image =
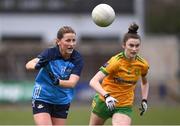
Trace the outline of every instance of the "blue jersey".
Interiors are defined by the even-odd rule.
[[[49,75],[48,72],[51,72],[55,75],[53,76],[59,77],[63,80],[68,80],[71,74],[74,74],[80,76],[83,66],[83,60],[81,55],[75,50],[74,50],[69,59],[63,59],[63,58],[59,50],[58,46],[55,47],[46,49],[37,57],[41,60],[39,61],[43,67],[40,70],[35,80],[34,90],[32,99],[42,101],[53,104],[66,104],[71,102],[73,98],[74,94],[74,88],[66,88],[59,86],[54,85],[52,80]]]

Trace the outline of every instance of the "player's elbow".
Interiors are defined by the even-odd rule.
[[[25,67],[27,70],[31,70],[35,69],[34,65],[33,65],[29,62],[27,63],[26,63]]]
[[[27,70],[34,70],[36,65],[37,65],[37,64],[39,60],[38,58],[35,58],[27,62],[25,66]],[[41,67],[40,65],[39,67]]]
[[[69,88],[74,88],[76,85],[76,83],[71,83],[69,86]]]
[[[26,63],[25,67],[28,71],[30,68],[29,63]]]

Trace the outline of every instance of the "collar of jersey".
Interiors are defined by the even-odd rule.
[[[72,59],[74,54],[74,49],[73,51],[70,57],[71,58],[66,59],[62,56],[61,52],[58,46],[56,46],[56,48],[59,53],[58,52],[58,57],[62,58],[63,60],[67,61]]]
[[[137,56],[136,54],[135,59],[131,60],[126,56],[124,51],[123,50],[123,55],[126,60],[132,62],[136,60]]]

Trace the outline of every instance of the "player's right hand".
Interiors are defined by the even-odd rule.
[[[119,101],[118,100],[112,97],[108,94],[107,94],[105,95],[104,96],[106,105],[110,111],[113,111],[115,108],[115,103]]]

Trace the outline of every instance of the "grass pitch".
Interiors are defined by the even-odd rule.
[[[134,112],[132,118],[132,124],[135,125],[180,125],[180,107],[170,107],[161,106],[157,107],[149,107],[148,112],[143,116],[142,117],[140,116],[139,115],[138,107],[134,107]],[[9,107],[0,106],[0,125],[34,125],[31,108],[30,106],[25,105],[25,107],[21,105],[22,106],[7,106]],[[68,122],[68,125],[88,125],[90,113],[91,110],[90,105],[85,106],[78,105],[80,106],[74,105],[72,105],[70,109],[70,111],[67,122]],[[106,123],[107,125],[111,125],[111,119],[108,119]]]

